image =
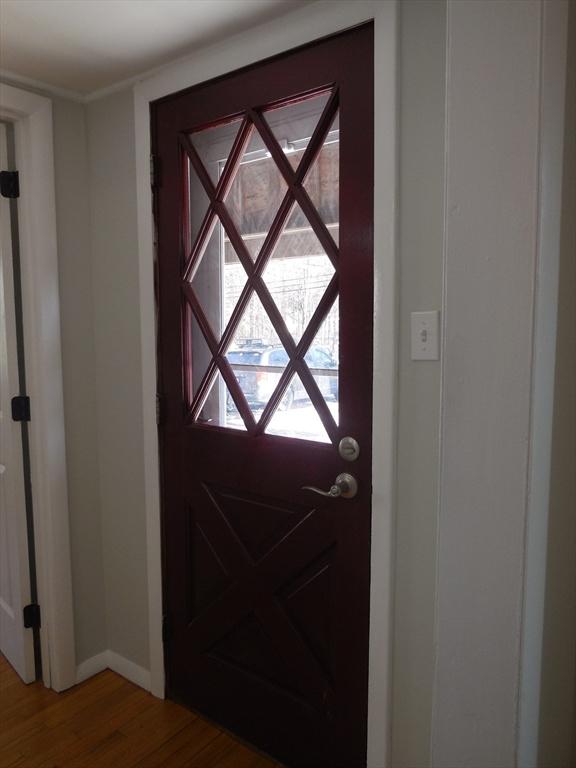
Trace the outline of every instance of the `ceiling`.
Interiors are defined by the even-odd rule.
[[[6,76],[12,75],[84,96],[160,66],[204,46],[295,9],[312,0],[0,0],[0,72]]]

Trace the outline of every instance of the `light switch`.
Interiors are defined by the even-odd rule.
[[[439,315],[439,311],[411,312],[411,360],[439,360],[439,338],[440,332]]]

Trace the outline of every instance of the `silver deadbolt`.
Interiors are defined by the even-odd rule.
[[[346,460],[352,462],[358,459],[360,452],[360,447],[357,441],[353,437],[347,436],[340,440],[338,448],[341,458]]]
[[[358,491],[358,484],[355,478],[350,473],[342,473],[337,476],[335,481],[328,491],[324,491],[316,487],[310,486],[305,486],[301,489],[311,491],[322,496],[335,498],[340,497],[348,499],[355,497]]]

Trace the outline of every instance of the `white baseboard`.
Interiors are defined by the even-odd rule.
[[[108,668],[107,650],[100,653],[87,659],[77,666],[76,675],[76,685]]]
[[[148,691],[151,689],[151,679],[150,672],[131,661],[111,650],[106,650],[84,661],[77,667],[76,678],[77,684],[107,669],[110,669],[140,687]]]
[[[151,684],[151,678],[150,671],[143,668],[122,656],[110,650],[107,651],[108,659],[108,667],[115,672],[138,686],[150,692]]]

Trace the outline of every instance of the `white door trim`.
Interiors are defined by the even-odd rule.
[[[42,616],[41,641],[44,684],[58,691],[74,685],[76,674],[65,444],[56,225],[51,100],[4,84],[0,84],[0,118],[15,123],[16,157],[20,178],[21,196],[18,200],[25,356],[28,393],[31,399],[30,447],[37,569],[38,593]]]
[[[22,425],[11,420],[11,398],[20,391],[20,375],[18,359],[13,260],[10,200],[0,197],[0,412],[0,514],[0,556],[3,574],[0,595],[0,650],[25,683],[31,683],[35,678],[34,640],[32,631],[25,629],[22,618],[23,607],[31,602],[30,564],[27,535],[27,521],[24,476]],[[8,161],[8,135],[6,123],[0,124],[0,168],[11,170]]]
[[[373,507],[368,738],[368,764],[376,768],[387,766],[389,753],[391,668],[392,546],[395,486],[396,314],[396,215],[397,161],[396,142],[397,0],[358,0],[354,3],[336,3],[331,0],[320,1],[198,52],[190,57],[166,68],[135,86],[135,123],[143,404],[145,478],[151,691],[161,698],[164,694],[164,667],[161,629],[162,619],[162,588],[159,475],[156,417],[156,355],[152,202],[149,174],[150,138],[150,102],[180,90],[371,19],[375,26],[375,172],[374,260],[375,264],[373,450]]]

